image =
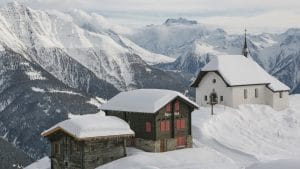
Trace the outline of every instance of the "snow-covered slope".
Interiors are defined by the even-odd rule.
[[[193,112],[193,132],[194,138],[200,142],[225,154],[233,159],[238,163],[243,165],[247,165],[261,161],[263,162],[282,159],[292,159],[300,156],[300,125],[299,121],[300,117],[299,106],[300,95],[292,95],[290,98],[290,108],[283,111],[275,111],[268,106],[260,105],[242,105],[237,109],[221,106],[216,107],[214,116],[209,115],[210,108],[202,108],[202,110]]]
[[[196,169],[200,168],[211,169],[239,169],[243,168],[252,169],[273,169],[276,167],[282,169],[299,169],[300,155],[300,95],[290,95],[290,107],[282,111],[274,111],[271,107],[264,105],[242,105],[237,109],[217,105],[214,110],[214,115],[210,116],[210,108],[202,107],[192,113],[192,132],[194,145],[193,148],[160,153],[150,153],[132,148],[129,149],[127,157],[120,159],[99,167],[98,169],[115,169],[119,168],[136,169],[167,169],[171,168],[190,169]],[[49,166],[48,163],[44,168]]]
[[[268,162],[259,163],[257,164],[253,164],[252,166],[245,168],[248,169],[299,169],[300,167],[300,159],[284,159],[280,160],[276,160]]]
[[[133,41],[142,47],[156,53],[167,55],[176,58],[175,62],[163,64],[158,64],[157,67],[164,69],[182,71],[197,74],[202,67],[207,63],[212,56],[216,55],[237,54],[241,54],[244,41],[244,36],[227,34],[223,29],[208,26],[184,19],[180,18],[178,19],[170,19],[161,25],[152,25],[133,31],[127,33],[126,36]],[[288,85],[294,93],[300,92],[300,79],[298,67],[300,66],[299,58],[300,54],[300,50],[299,46],[300,40],[300,29],[291,29],[281,34],[271,34],[265,33],[257,35],[248,35],[248,46],[252,58],[269,72]]]

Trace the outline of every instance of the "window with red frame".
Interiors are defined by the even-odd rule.
[[[171,112],[171,104],[169,102],[166,106],[166,112],[169,113]]]
[[[176,128],[179,129],[184,129],[185,127],[185,119],[177,119],[176,122]]]
[[[184,146],[186,145],[186,137],[184,136],[180,136],[182,137],[177,137],[176,139],[176,143],[177,147]]]
[[[145,126],[146,128],[146,132],[151,132],[151,123],[150,122],[146,122]]]
[[[170,131],[170,121],[168,120],[162,120],[164,121],[160,121],[160,130],[161,132]]]
[[[175,103],[174,108],[175,112],[179,112],[180,108],[180,102],[177,100]]]

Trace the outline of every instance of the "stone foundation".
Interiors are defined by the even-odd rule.
[[[174,138],[162,139],[164,140],[164,144],[162,147],[161,142],[163,140],[147,140],[140,138],[135,138],[135,147],[142,150],[149,152],[157,152],[170,151],[178,149],[187,148],[191,148],[193,144],[192,138],[193,137],[189,135],[187,136],[186,137],[186,145],[184,146],[177,147],[176,138]],[[164,148],[163,150],[160,148]]]

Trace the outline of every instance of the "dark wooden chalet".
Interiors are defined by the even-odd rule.
[[[41,134],[42,136],[47,137],[51,143],[51,169],[93,169],[103,164],[126,156],[126,139],[134,136],[134,133],[126,122],[116,117],[95,115],[85,115],[78,117],[61,122]]]
[[[188,147],[192,147],[191,124],[191,112],[198,107],[197,104],[190,100],[179,92],[169,90],[153,89],[140,89],[126,92],[122,92],[114,97],[106,103],[100,107],[107,115],[119,117],[127,122],[135,133],[135,138],[133,139],[133,143],[136,147],[146,151],[157,152],[162,152]]]

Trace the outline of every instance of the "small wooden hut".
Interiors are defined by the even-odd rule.
[[[126,122],[116,117],[111,116],[89,115],[82,115],[59,123],[42,133],[42,136],[47,137],[51,143],[51,169],[93,169],[103,164],[126,156],[126,138],[134,136],[134,133]]]

